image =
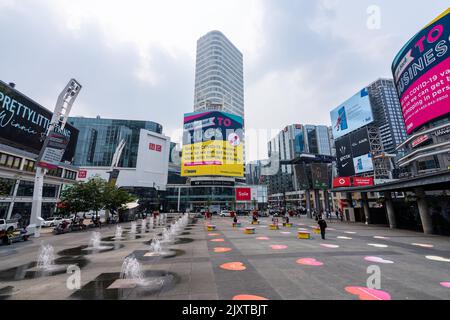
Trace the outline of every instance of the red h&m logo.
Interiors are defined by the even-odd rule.
[[[149,149],[153,151],[160,152],[162,152],[162,145],[154,144],[155,143],[150,143],[149,145]]]

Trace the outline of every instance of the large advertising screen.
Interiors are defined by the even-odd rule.
[[[374,169],[372,158],[372,154],[368,154],[364,155],[353,158],[353,162],[355,173],[358,174],[373,171]]]
[[[306,168],[305,164],[297,164],[293,166],[295,167],[294,168],[296,176],[298,188],[301,190],[309,190],[311,187],[306,170]]]
[[[368,132],[366,128],[353,132],[350,136],[352,155],[353,157],[357,157],[366,154],[370,153],[370,144],[369,139]]]
[[[314,189],[328,189],[329,187],[328,165],[327,164],[313,163],[312,165],[311,163],[312,180]]]
[[[335,141],[337,160],[337,164],[338,168],[339,176],[344,177],[349,177],[355,175],[355,172],[353,162],[353,158],[352,154],[350,137],[348,136],[342,138]]]
[[[450,9],[448,9],[418,33],[403,47],[394,60],[392,66],[392,70],[404,117],[407,133],[410,134],[416,129],[430,121],[446,114],[450,113],[450,50],[449,46],[450,36]]]
[[[36,154],[40,153],[45,140],[45,137],[53,115],[51,112],[4,83],[0,81],[0,143]],[[62,133],[69,141],[64,153],[62,160],[72,162],[78,137],[78,130],[67,123]]]
[[[243,118],[239,116],[218,111],[209,111],[203,112],[185,114],[184,121],[182,162],[181,174],[186,177],[205,176],[213,176],[244,177],[244,145]]]
[[[351,98],[335,109],[330,112],[332,122],[333,136],[336,139],[341,137],[373,122],[374,121],[369,96],[367,88],[365,88]]]

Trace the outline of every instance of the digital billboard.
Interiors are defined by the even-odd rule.
[[[315,189],[328,189],[329,187],[328,164],[314,163],[312,165],[311,163],[311,168],[313,187]]]
[[[367,88],[365,88],[351,98],[335,109],[330,112],[331,117],[333,134],[334,139],[339,138],[360,128],[373,122],[374,121],[369,96]]]
[[[308,190],[311,188],[309,180],[306,172],[306,168],[305,164],[298,164],[294,165],[294,168],[296,176],[298,187],[301,190]]]
[[[205,176],[213,176],[244,177],[244,147],[243,118],[239,116],[218,111],[208,111],[206,112],[201,112],[185,114],[184,121],[182,160],[181,174],[186,177]]]
[[[0,143],[36,154],[40,154],[53,114],[48,110],[6,84],[0,81]],[[75,153],[75,149],[78,137],[78,130],[67,123],[63,131],[56,129],[57,133],[64,135],[68,140],[68,144],[63,156],[62,160],[72,162]]]
[[[368,133],[366,128],[365,128],[354,132],[350,135],[350,136],[352,155],[353,157],[357,157],[366,154],[370,153],[370,145]]]
[[[337,161],[339,176],[347,177],[355,175],[355,171],[354,169],[352,152],[350,136],[347,136],[342,138],[335,141]]]
[[[368,154],[353,158],[353,162],[355,173],[358,174],[373,171],[374,169],[372,156],[370,153]]]
[[[396,56],[392,65],[392,71],[394,78],[401,105],[407,133],[410,134],[416,129],[430,121],[444,115],[450,113],[450,58],[449,54],[450,50],[449,46],[450,36],[450,9],[448,9],[434,20],[412,38],[401,50]]]

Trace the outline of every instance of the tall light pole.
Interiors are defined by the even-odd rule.
[[[42,204],[42,196],[44,180],[44,177],[47,172],[45,160],[42,158],[45,156],[47,147],[49,140],[49,135],[55,131],[63,132],[69,116],[72,107],[82,87],[75,79],[71,79],[63,91],[59,95],[51,121],[45,135],[47,136],[37,162],[33,196],[30,223],[27,229],[30,234],[34,234],[35,237],[40,237],[40,224]],[[59,150],[61,158],[64,151]]]

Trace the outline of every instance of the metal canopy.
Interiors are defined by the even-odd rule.
[[[413,191],[417,188],[422,188],[427,191],[440,190],[450,189],[450,171],[441,171],[408,178],[386,183],[373,186],[365,187],[334,188],[329,191],[331,192],[378,192]]]

